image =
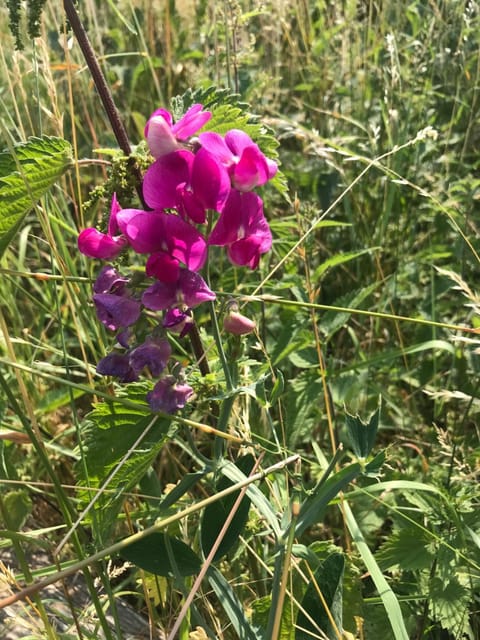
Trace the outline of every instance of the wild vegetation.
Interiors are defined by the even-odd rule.
[[[480,229],[480,5],[475,1],[270,0],[83,0],[76,8],[126,132],[126,150],[79,43],[79,28],[54,0],[21,2],[0,2],[0,417],[0,605],[6,632],[29,638],[214,638],[260,640],[324,638],[470,640],[480,637],[480,519],[479,514],[480,332]],[[145,124],[156,109],[168,110],[176,123],[197,103],[213,115],[198,135],[241,129],[280,170],[254,185],[271,232],[272,246],[258,251],[258,266],[231,253],[232,239],[211,244],[201,274],[211,295],[181,319],[195,325],[186,336],[160,328],[163,308],[144,305],[138,331],[169,342],[168,379],[184,392],[168,407],[154,375],[100,375],[107,354],[119,352],[116,334],[103,324],[92,298],[104,260],[86,256],[78,234],[89,228],[109,236],[113,193],[125,209],[147,209],[140,187],[155,154]],[[131,289],[145,293],[145,255],[135,249],[108,257]],[[147,635],[128,635],[121,613],[126,605],[146,622]],[[64,612],[53,616],[47,584],[65,585]],[[79,609],[71,595],[72,576],[81,577],[88,604]],[[195,226],[208,236],[214,223],[210,213]],[[184,272],[193,266],[174,252]]]

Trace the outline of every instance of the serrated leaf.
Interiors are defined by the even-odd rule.
[[[473,601],[473,594],[469,588],[461,583],[457,578],[453,577],[450,581],[446,583],[438,577],[434,577],[430,582],[429,589],[429,606],[430,614],[433,620],[440,622],[441,626],[449,631],[456,638],[461,638],[468,634],[467,637],[472,637],[469,621],[469,607]]]
[[[59,179],[72,163],[72,149],[70,144],[61,138],[51,137],[31,138],[25,142],[15,145],[12,151],[4,151],[0,153],[0,258],[3,253],[20,227],[23,220],[36,203]]]
[[[201,526],[201,543],[203,554],[207,556],[215,543],[221,530],[239,495],[239,490],[207,506],[202,515]],[[217,560],[227,553],[237,542],[247,522],[251,502],[249,497],[245,496],[242,500],[212,560]],[[249,474],[254,464],[254,458],[250,453],[236,461],[235,465],[245,476]],[[217,490],[221,491],[234,483],[227,478],[223,476],[217,485]]]
[[[322,630],[331,640],[338,640],[338,632],[342,632],[343,579],[345,560],[343,554],[337,552],[329,555],[316,571],[314,575],[314,580],[308,586],[301,604],[301,608],[297,618],[295,640],[309,640],[313,637],[318,637],[318,629]],[[321,600],[318,593],[318,588],[322,594],[325,604]],[[335,624],[334,626],[331,621],[332,617]],[[328,607],[329,616],[325,607]]]
[[[358,415],[352,415],[346,412],[346,425],[349,436],[355,455],[359,458],[367,458],[373,448],[379,424],[380,412],[380,403],[375,412],[370,417],[368,422],[363,422]]]
[[[142,540],[129,545],[121,553],[122,557],[150,573],[164,577],[177,574],[183,577],[192,575],[199,572],[201,565],[201,560],[185,543],[178,539],[161,532],[154,532]]]
[[[377,561],[380,567],[385,570],[397,567],[401,567],[402,571],[429,569],[433,561],[434,555],[431,543],[432,539],[424,530],[413,527],[397,530],[388,537],[386,541],[380,548],[375,555]]]
[[[96,489],[103,487],[108,477],[108,483],[100,496],[95,498],[94,509],[90,511],[90,518],[96,524],[93,528],[96,537],[103,542],[108,537],[123,502],[125,493],[133,489],[150,467],[167,439],[170,422],[158,416],[152,415],[148,405],[137,401],[139,393],[145,398],[146,389],[144,384],[130,384],[128,390],[119,392],[119,401],[99,403],[85,419],[82,430],[82,463],[77,465],[81,484]],[[98,493],[85,490],[80,492],[81,507],[85,507]],[[138,408],[125,407],[121,402],[121,398],[126,396],[137,404]]]

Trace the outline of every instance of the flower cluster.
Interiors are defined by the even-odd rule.
[[[93,299],[99,320],[110,330],[118,332],[117,339],[120,348],[101,360],[97,368],[98,373],[115,376],[125,382],[137,380],[142,371],[147,370],[155,378],[163,375],[147,398],[152,409],[172,412],[182,407],[193,392],[189,386],[165,372],[171,349],[161,331],[169,330],[185,336],[193,326],[192,309],[203,302],[214,300],[216,296],[199,273],[205,264],[209,245],[225,247],[229,260],[235,265],[256,269],[261,255],[270,250],[272,243],[270,228],[263,212],[263,200],[253,191],[273,177],[278,169],[276,163],[266,157],[255,142],[244,131],[232,129],[223,137],[214,132],[197,133],[212,117],[200,104],[194,104],[176,124],[170,113],[163,109],[155,111],[145,125],[145,137],[154,160],[145,173],[143,184],[143,196],[148,209],[122,208],[114,194],[106,234],[94,228],[83,229],[78,238],[78,248],[85,256],[112,261],[128,248],[146,256],[145,278],[154,281],[137,293],[132,281],[122,276],[110,263],[103,267],[95,283]],[[148,311],[163,311],[162,328],[156,329],[143,343],[132,348],[132,328],[141,316],[142,308]],[[224,327],[234,333],[245,333],[248,325],[237,326],[230,313]],[[211,227],[208,238],[204,230]]]

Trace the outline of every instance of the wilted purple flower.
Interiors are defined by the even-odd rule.
[[[215,293],[211,291],[201,276],[195,272],[187,269],[180,269],[179,275],[176,282],[166,282],[158,281],[146,289],[142,297],[142,302],[146,308],[153,310],[166,310],[177,306],[182,307],[192,308],[206,301],[215,299]]]
[[[184,383],[179,383],[174,376],[167,376],[158,381],[152,391],[147,394],[147,401],[153,411],[161,411],[165,413],[171,414],[184,407],[186,403],[193,393],[193,388]]]
[[[115,331],[123,327],[127,327],[135,323],[138,319],[140,315],[140,303],[127,295],[118,295],[114,293],[101,293],[93,295],[93,301],[95,305],[98,319],[110,330]]]
[[[261,198],[252,192],[242,193],[236,190],[232,190],[225,206],[208,240],[209,245],[226,246],[229,259],[233,264],[241,266],[248,266],[253,269],[258,266],[260,255],[270,250],[272,243],[272,236],[268,223],[263,214],[263,204]]]
[[[177,123],[173,124],[173,119],[171,113],[163,109],[159,109],[152,113],[145,126],[145,135],[151,152],[154,157],[158,158],[179,148],[181,144],[188,140],[192,136],[211,118],[211,113],[203,110],[202,104],[194,104],[187,111],[182,118],[179,119]]]
[[[143,192],[145,200],[149,206],[155,209],[177,208],[184,217],[188,217],[196,223],[204,223],[206,218],[205,211],[209,209],[221,211],[230,191],[230,180],[226,168],[204,149],[200,149],[196,154],[186,150],[179,150],[162,156],[149,167],[145,175],[143,185]]]
[[[93,286],[93,290],[95,294],[106,293],[114,293],[117,295],[123,295],[129,279],[120,275],[116,268],[111,265],[105,265],[101,270]]]
[[[138,375],[144,368],[148,368],[150,372],[153,376],[159,376],[165,368],[170,357],[171,353],[171,348],[168,340],[161,338],[148,338],[145,342],[132,350],[129,354],[129,362],[131,367]]]
[[[128,243],[126,238],[121,235],[114,235],[118,233],[117,215],[121,208],[118,202],[115,193],[112,198],[111,208],[107,234],[102,233],[94,228],[86,228],[80,232],[77,243],[80,252],[89,257],[103,259],[112,259],[119,255]]]
[[[123,382],[131,382],[137,380],[138,376],[135,370],[131,367],[128,355],[115,352],[112,352],[100,360],[95,371],[101,375],[118,377]]]
[[[224,137],[214,132],[206,132],[198,135],[202,146],[206,150],[227,168],[234,188],[240,191],[250,191],[256,187],[264,184],[276,174],[278,168],[275,162],[267,158],[261,151],[256,143],[245,132],[232,128]]]
[[[184,263],[190,269],[197,271],[204,265],[207,254],[207,246],[204,238],[194,227],[176,215],[167,214],[159,210],[151,211],[146,211],[135,209],[123,209],[117,216],[119,226],[122,232],[127,238],[133,249],[138,253],[145,253],[150,254],[160,252],[164,252]]]
[[[167,310],[165,313],[162,326],[173,333],[179,334],[180,339],[181,338],[188,334],[193,327],[194,320],[189,309],[184,310],[176,307]]]

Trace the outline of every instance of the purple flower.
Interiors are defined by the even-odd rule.
[[[163,338],[148,338],[145,342],[132,350],[129,354],[129,364],[138,375],[144,368],[148,368],[150,372],[153,376],[159,376],[165,368],[171,355],[171,348],[169,342]]]
[[[215,293],[209,289],[204,280],[195,272],[185,269],[181,269],[177,281],[173,282],[168,282],[158,281],[146,289],[142,297],[142,302],[146,308],[153,310],[166,310],[177,306],[182,307],[192,308],[206,301],[215,299]]]
[[[241,266],[248,266],[253,269],[258,266],[260,255],[269,251],[272,244],[272,236],[268,223],[263,214],[263,204],[261,198],[252,192],[242,193],[236,190],[232,190],[225,206],[208,240],[209,245],[227,246],[227,253],[230,260],[233,264]]]
[[[125,237],[121,235],[114,235],[118,232],[117,215],[121,208],[118,202],[115,193],[112,198],[111,208],[107,234],[102,233],[94,228],[86,228],[80,232],[77,243],[80,252],[89,257],[103,259],[112,259],[119,255],[128,243]]]
[[[103,375],[107,375],[117,377],[123,382],[131,382],[137,380],[143,369],[147,368],[153,376],[158,376],[162,373],[166,366],[171,354],[171,347],[166,339],[158,338],[148,338],[144,343],[133,349],[124,353],[113,352],[101,359],[97,366],[97,372]]]
[[[110,330],[115,331],[121,328],[129,326],[135,323],[138,319],[140,315],[140,303],[127,295],[118,295],[115,293],[100,293],[93,295],[93,301],[95,305],[98,319]]]
[[[123,382],[131,382],[138,379],[137,372],[131,367],[128,355],[112,352],[100,360],[95,371],[101,375],[118,377]]]
[[[106,293],[114,293],[117,295],[122,295],[125,291],[126,283],[128,283],[128,278],[121,276],[117,270],[111,265],[105,265],[101,270],[93,286],[93,290],[95,294]]]
[[[134,250],[138,253],[148,253],[165,252],[185,264],[190,269],[197,271],[204,265],[207,254],[207,246],[204,238],[194,227],[176,215],[167,214],[161,211],[146,211],[134,209],[124,209],[118,213],[118,223],[121,230],[128,240]]]
[[[179,150],[162,156],[149,167],[145,175],[143,185],[143,194],[148,205],[155,209],[177,208],[184,217],[188,217],[196,223],[204,223],[206,218],[205,211],[209,209],[221,211],[230,191],[230,180],[226,168],[204,149],[200,149],[196,154],[186,150]]]
[[[267,158],[261,151],[256,143],[245,132],[235,129],[228,131],[224,138],[216,132],[207,132],[200,134],[199,138],[203,148],[205,149],[227,168],[230,176],[233,187],[243,192],[250,191],[256,187],[264,184],[276,174],[278,168],[275,162]]]
[[[153,411],[161,411],[165,413],[171,414],[184,407],[186,403],[193,393],[193,389],[188,385],[184,383],[178,383],[174,376],[167,376],[158,381],[152,391],[147,394],[147,401]]]
[[[203,105],[194,103],[177,123],[173,124],[172,115],[167,111],[163,109],[156,110],[150,117],[145,126],[145,135],[151,152],[154,157],[158,158],[179,148],[181,143],[187,140],[203,127],[206,122],[211,119],[211,113],[207,111],[203,111]]]
[[[163,318],[162,326],[169,331],[178,334],[180,338],[181,338],[188,334],[193,327],[193,318],[190,310],[183,310],[176,307],[167,310]]]

